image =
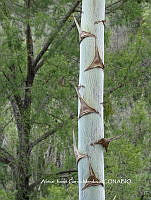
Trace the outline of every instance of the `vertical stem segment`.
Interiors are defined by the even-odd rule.
[[[97,179],[104,183],[104,152],[103,147],[99,145],[91,146],[90,144],[95,141],[99,139],[104,137],[103,107],[103,100],[104,78],[104,71],[100,67],[96,67],[86,70],[92,63],[96,55],[96,48],[98,52],[97,54],[101,57],[99,58],[104,65],[104,23],[100,22],[105,19],[105,0],[83,0],[82,3],[81,31],[84,31],[92,34],[97,37],[86,37],[81,41],[80,46],[80,68],[79,85],[83,85],[85,87],[80,87],[79,91],[82,97],[85,101],[89,105],[94,108],[97,112],[87,114],[79,118],[78,123],[78,149],[81,153],[88,154],[88,158],[81,159],[78,164],[79,193],[79,200],[105,200],[105,193],[104,184],[91,184],[91,187],[87,187],[84,191],[82,188],[85,187],[85,181],[90,178],[90,173],[89,166],[91,166]],[[78,110],[80,114],[81,103],[79,99]]]

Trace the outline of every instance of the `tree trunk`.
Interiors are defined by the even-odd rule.
[[[78,167],[79,193],[79,200],[105,200],[104,177],[104,148],[100,145],[90,145],[99,139],[104,137],[103,107],[103,99],[104,77],[104,70],[103,72],[104,64],[104,26],[105,14],[105,0],[83,0],[82,3],[81,33],[82,37],[82,31],[86,31],[85,36],[81,38],[80,47],[80,71],[78,93],[79,98],[78,111],[79,118],[78,123],[78,147],[79,153],[85,154],[89,155],[79,160]],[[85,183],[86,180],[94,183]],[[100,181],[100,184],[97,183]]]
[[[17,155],[17,165],[16,182],[16,189],[17,191],[16,196],[16,200],[29,200],[29,186],[30,168],[30,162],[29,145],[30,129],[30,105],[29,103],[28,108],[22,108],[22,112],[21,116],[20,125],[18,128],[19,146],[18,144]],[[19,128],[20,126],[20,130]]]

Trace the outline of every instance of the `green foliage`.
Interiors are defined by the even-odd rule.
[[[125,179],[131,179],[131,184],[127,183],[123,184],[115,183],[113,184],[109,183],[106,185],[107,197],[113,196],[117,195],[117,198],[131,199],[132,198],[136,199],[140,196],[146,191],[150,191],[148,190],[149,180],[149,164],[150,160],[149,147],[149,135],[151,127],[147,105],[143,100],[140,100],[134,104],[132,108],[131,107],[127,108],[129,109],[126,116],[123,111],[124,119],[121,114],[117,120],[116,115],[119,114],[119,110],[114,109],[116,111],[111,118],[112,122],[112,133],[116,133],[116,135],[123,134],[123,136],[120,140],[112,142],[109,147],[109,152],[105,156],[106,170],[105,168],[106,180],[114,179],[118,180]],[[119,118],[123,118],[122,123],[119,123]],[[144,198],[147,198],[148,193],[146,192]],[[142,182],[145,183],[142,187]],[[129,191],[127,194],[127,190]]]
[[[139,2],[132,0],[126,0],[128,1],[118,2],[120,3],[114,6],[111,6],[110,10],[109,8],[109,13],[112,17],[111,22],[112,25],[129,25],[131,23],[140,19],[143,13],[143,6]],[[112,5],[112,1],[110,4]],[[116,11],[116,12],[114,11],[115,9]]]
[[[139,200],[145,191],[149,191],[150,167],[149,140],[151,129],[150,115],[151,95],[151,63],[150,59],[151,51],[150,45],[151,37],[151,16],[150,5],[145,1],[135,1],[129,0],[116,9],[110,9],[117,11],[109,13],[109,20],[111,25],[106,29],[105,38],[105,88],[104,107],[105,129],[105,137],[111,137],[120,134],[125,135],[120,140],[114,141],[110,144],[108,152],[105,156],[105,177],[107,180],[112,179],[131,179],[132,182],[123,184],[117,183],[114,184],[106,183],[106,189],[107,199],[113,199],[116,194],[116,199],[132,200],[131,199]],[[76,28],[68,32],[72,22],[71,18],[55,39],[49,50],[44,57],[45,63],[36,75],[32,89],[31,124],[31,135],[30,140],[34,141],[39,138],[42,134],[54,128],[58,127],[56,133],[49,138],[33,148],[31,155],[30,166],[31,175],[30,180],[32,183],[40,178],[57,180],[58,176],[57,173],[66,170],[76,168],[75,159],[73,155],[72,140],[72,129],[77,126],[77,97],[72,84],[78,84],[78,69],[79,46],[77,32]],[[17,0],[13,1],[11,7],[8,1],[1,0],[0,5],[0,10],[1,26],[0,35],[1,39],[0,44],[0,83],[0,91],[1,95],[0,102],[0,128],[8,141],[4,145],[16,158],[18,142],[18,135],[16,127],[16,123],[12,115],[13,111],[9,102],[9,94],[15,94],[24,97],[24,90],[27,72],[27,57],[25,41],[25,37],[26,11],[22,1]],[[36,56],[39,52],[44,43],[55,28],[72,3],[72,0],[54,1],[47,0],[45,1],[37,0],[39,1],[32,1],[33,5],[29,22],[32,28],[34,40],[34,52]],[[32,195],[31,199],[36,200],[78,199],[78,184],[43,184],[39,192],[38,185]],[[0,188],[0,199],[7,200],[14,199],[15,193],[11,192],[14,188],[14,178],[8,166],[0,163],[0,175],[1,179]],[[126,27],[128,41],[119,49],[110,48],[113,37],[113,25]],[[149,194],[145,193],[144,200],[149,200]],[[77,173],[76,173],[72,175],[77,181]],[[58,126],[63,123],[63,128]],[[107,1],[108,5],[113,1]],[[12,76],[16,74],[16,79]],[[9,77],[10,81],[5,77]]]
[[[55,200],[53,199],[58,200],[67,200],[69,199],[74,200],[78,198],[78,189],[77,185],[73,184],[69,184],[69,185],[65,187],[63,183],[62,185],[64,186],[59,186],[55,185],[51,186],[48,186],[48,191],[49,195],[46,197],[41,197],[40,200]]]
[[[15,197],[13,192],[7,192],[3,190],[0,189],[0,199],[7,200],[15,200]]]

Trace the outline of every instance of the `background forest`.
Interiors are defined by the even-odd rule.
[[[17,0],[0,0],[0,7],[0,200],[18,200],[16,188],[20,188],[20,177],[26,176],[31,200],[78,200],[78,184],[69,182],[77,179],[77,167],[73,151],[72,130],[77,134],[77,96],[73,85],[78,85],[79,61],[79,40],[77,30],[73,20],[72,13],[80,20],[81,10],[81,1],[61,0],[33,0],[29,1]],[[151,182],[151,154],[149,150],[150,146],[151,120],[151,41],[151,0],[106,0],[105,48],[105,70],[104,101],[105,137],[112,137],[120,134],[124,135],[121,139],[113,142],[105,155],[105,180],[130,179],[131,183],[113,183],[106,181],[106,199],[111,200],[115,197],[116,200],[151,200],[151,194],[149,186]],[[25,151],[26,159],[22,160]],[[53,185],[49,182],[53,180]]]

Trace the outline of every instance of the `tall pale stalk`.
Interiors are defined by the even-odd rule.
[[[105,200],[104,175],[104,150],[103,146],[99,145],[90,145],[101,138],[104,138],[103,106],[104,73],[104,31],[105,9],[105,0],[82,0],[81,28],[78,27],[80,36],[81,34],[80,43],[80,66],[79,85],[77,89],[78,97],[79,97],[78,112],[79,117],[78,122],[78,150],[81,155],[85,154],[88,156],[81,156],[78,162],[78,169],[79,191],[79,200]],[[96,180],[91,183],[85,183],[86,180]]]

